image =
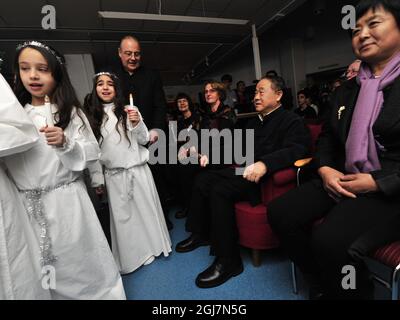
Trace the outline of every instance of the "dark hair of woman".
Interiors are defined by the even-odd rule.
[[[86,113],[88,118],[94,134],[100,145],[101,145],[103,141],[103,137],[101,133],[101,129],[103,122],[104,118],[106,123],[108,121],[108,117],[104,110],[103,104],[106,103],[98,97],[96,89],[99,78],[102,74],[98,74],[94,79],[93,84],[93,88],[91,94],[87,96],[84,106],[85,113]],[[112,79],[115,92],[115,96],[112,102],[115,107],[113,111],[118,120],[116,125],[116,129],[122,140],[122,136],[120,130],[119,124],[121,124],[124,130],[123,132],[124,136],[128,139],[130,146],[131,142],[127,134],[127,114],[124,110],[124,100],[122,95],[122,91],[119,80],[114,74],[110,73],[109,77]]]
[[[193,112],[195,111],[195,107],[192,100],[188,94],[180,92],[182,93],[178,93],[175,99],[175,106],[179,105],[178,104],[178,100],[182,99],[186,99],[188,101],[189,109],[192,113]]]
[[[15,79],[15,83],[14,90],[15,94],[22,106],[24,106],[32,100],[31,94],[27,91],[22,82],[19,70],[19,57],[22,51],[26,48],[31,48],[40,52],[48,64],[49,69],[56,83],[54,91],[49,95],[51,102],[57,105],[58,109],[57,115],[58,121],[55,125],[65,130],[69,125],[73,108],[76,107],[78,116],[81,117],[79,110],[81,109],[81,105],[77,97],[74,89],[72,85],[65,66],[64,58],[55,50],[47,45],[44,45],[54,52],[53,53],[44,47],[27,44],[18,50],[14,61]]]
[[[361,0],[356,7],[356,18],[357,20],[361,18],[363,16],[371,9],[372,9],[374,13],[377,8],[381,7],[386,11],[392,14],[396,20],[397,26],[400,30],[400,0]]]

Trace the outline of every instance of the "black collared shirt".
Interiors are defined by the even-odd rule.
[[[132,93],[135,106],[138,107],[149,130],[154,128],[165,129],[166,125],[166,111],[167,109],[165,95],[160,75],[158,71],[150,69],[144,66],[141,66],[131,75],[120,66],[114,71],[120,79],[124,99],[126,104],[129,104],[129,94]]]

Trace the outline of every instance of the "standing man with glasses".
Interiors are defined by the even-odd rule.
[[[165,129],[166,109],[166,102],[161,79],[159,72],[142,65],[142,55],[140,42],[136,37],[128,35],[122,38],[118,51],[121,63],[116,73],[121,81],[125,103],[129,105],[129,94],[132,93],[135,105],[138,107],[147,126],[151,132],[151,144],[157,140],[157,136],[153,129]]]
[[[120,79],[122,90],[126,104],[129,104],[129,95],[132,94],[134,103],[138,108],[149,130],[150,136],[150,144],[156,143],[158,135],[155,129],[166,130],[166,112],[167,108],[164,90],[159,72],[142,65],[142,54],[140,42],[137,38],[131,35],[127,35],[121,39],[120,45],[118,49],[118,52],[121,63],[115,72]],[[167,224],[169,230],[173,228],[172,224],[168,218],[168,189],[165,180],[165,165],[156,164],[150,166],[160,198]]]

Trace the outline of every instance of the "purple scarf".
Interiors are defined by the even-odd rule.
[[[349,173],[367,173],[381,169],[381,165],[378,156],[377,148],[379,144],[375,139],[373,131],[373,126],[378,117],[384,102],[383,89],[394,82],[396,78],[400,76],[400,54],[397,54],[386,66],[382,74],[378,79],[374,77],[369,67],[364,62],[361,66],[357,81],[361,86],[354,112],[349,133],[346,144],[346,171]]]

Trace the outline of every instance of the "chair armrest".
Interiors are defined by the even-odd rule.
[[[294,165],[297,168],[302,168],[309,164],[310,164],[313,159],[314,158],[304,158],[306,159],[301,159],[295,162]]]

